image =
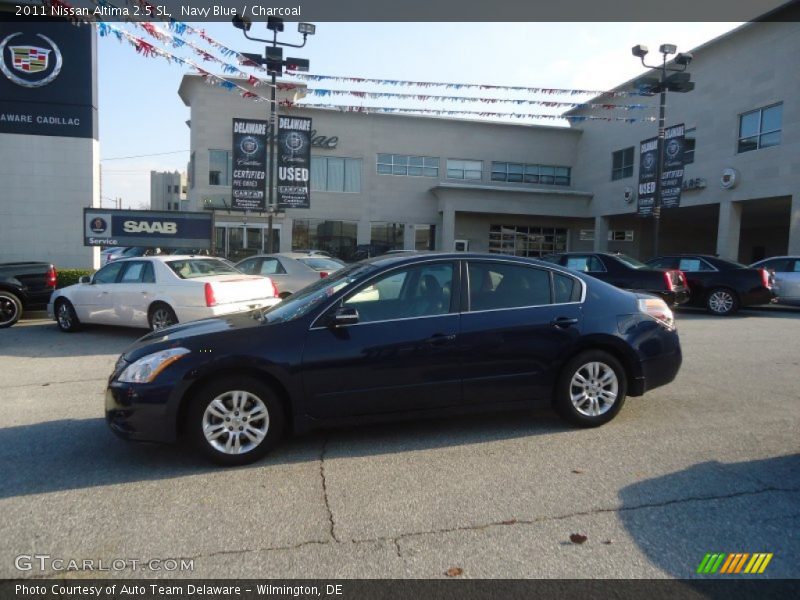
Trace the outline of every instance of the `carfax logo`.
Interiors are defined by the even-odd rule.
[[[707,553],[697,568],[696,573],[701,574],[763,574],[772,558],[774,553]]]
[[[36,34],[35,38],[26,39],[18,37],[23,35],[22,31],[8,35],[0,43],[0,70],[9,80],[18,85],[29,88],[42,87],[52,82],[60,73],[63,63],[63,59],[60,50],[53,40],[43,34]],[[50,47],[44,47],[32,44],[35,41],[43,40]],[[16,40],[17,44],[9,45],[12,40]]]

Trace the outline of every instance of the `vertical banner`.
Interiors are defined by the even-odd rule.
[[[302,117],[279,117],[277,144],[278,172],[277,181],[278,209],[297,208],[310,208],[310,175],[311,119]]]
[[[684,139],[685,127],[683,123],[665,129],[665,137],[661,184],[661,206],[665,208],[676,208],[680,206],[680,199],[684,173]]]
[[[255,211],[262,212],[266,210],[267,158],[267,122],[261,120],[239,119],[233,118],[232,184],[232,202],[230,207],[234,210]]]
[[[637,212],[638,216],[647,217],[653,216],[655,207],[656,187],[657,170],[658,138],[654,137],[640,142],[639,178],[638,195],[638,207]]]

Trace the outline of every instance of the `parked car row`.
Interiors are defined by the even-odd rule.
[[[682,305],[703,307],[713,314],[722,316],[732,314],[742,307],[765,304],[777,301],[780,286],[776,286],[774,273],[763,265],[757,264],[750,267],[709,255],[670,255],[660,256],[643,263],[625,255],[600,252],[588,253],[568,252],[546,256],[544,260],[586,273],[621,288],[657,294],[673,307]],[[795,288],[791,282],[799,278],[789,279],[792,274],[785,278],[784,291],[800,296],[800,283]],[[775,258],[774,266],[781,266]],[[798,262],[792,262],[793,269]]]

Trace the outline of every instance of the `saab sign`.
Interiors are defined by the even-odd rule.
[[[213,215],[206,213],[198,213],[95,209],[84,208],[84,246],[134,246],[168,248],[210,249],[212,244]]]

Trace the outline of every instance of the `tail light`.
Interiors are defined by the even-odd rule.
[[[320,271],[319,274],[320,278],[323,279],[328,277],[329,275],[329,273],[325,271]]]
[[[279,297],[279,291],[274,281],[275,280],[270,279],[270,283],[272,290],[272,296],[275,297]]]
[[[642,298],[638,300],[639,311],[653,318],[666,327],[671,330],[675,329],[674,313],[662,299],[658,298]]]
[[[684,287],[688,287],[688,282],[687,280],[684,272],[679,270],[678,273],[681,281]]]
[[[667,290],[671,292],[674,291],[674,285],[672,279],[672,275],[671,271],[665,271],[664,274],[663,274]]]
[[[51,264],[46,274],[46,287],[49,287],[55,289],[57,285],[57,272],[54,266]]]
[[[207,307],[212,307],[217,305],[217,302],[212,284],[210,283],[205,283],[204,289],[205,293],[205,299]]]
[[[762,268],[761,270],[760,268],[762,284],[765,288],[769,288],[768,289],[772,287],[770,279],[770,275],[767,269]]]

